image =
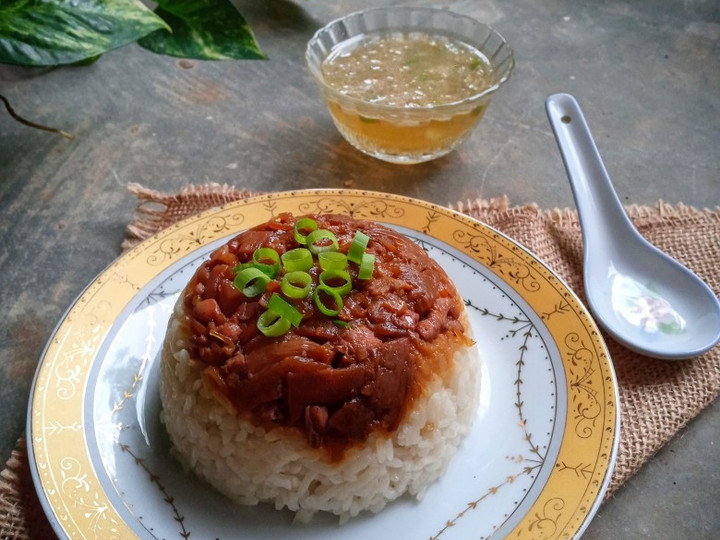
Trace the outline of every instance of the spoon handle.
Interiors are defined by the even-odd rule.
[[[570,94],[555,94],[548,97],[545,104],[547,114],[558,144],[571,185],[583,231],[584,244],[592,243],[596,248],[602,248],[619,232],[634,228],[617,196],[577,101]],[[603,230],[611,234],[606,235]]]

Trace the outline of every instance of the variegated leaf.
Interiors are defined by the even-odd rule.
[[[168,28],[166,23],[151,11],[139,0],[1,0],[0,5],[0,63],[5,63],[29,66],[48,66],[74,63],[97,56],[108,51],[125,45],[161,28]]]
[[[172,33],[165,30],[159,30],[138,41],[140,45],[154,52],[172,56],[205,60],[258,59],[266,59],[265,54],[261,51],[247,22],[229,0],[159,0],[155,13],[164,19],[172,29]]]

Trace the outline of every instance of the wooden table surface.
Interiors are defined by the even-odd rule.
[[[341,140],[303,63],[304,46],[315,30],[337,16],[366,6],[361,0],[328,2],[239,0],[238,4],[270,60],[227,62],[183,61],[153,54],[133,44],[109,53],[91,66],[39,70],[0,65],[0,91],[20,114],[73,133],[74,140],[24,127],[0,111],[0,304],[4,307],[0,319],[0,457],[5,460],[23,432],[32,377],[45,344],[66,309],[89,282],[116,257],[135,203],[126,186],[132,181],[160,191],[175,191],[189,183],[221,182],[261,191],[327,187],[351,187],[403,194],[445,204],[469,198],[508,196],[512,204],[536,202],[543,208],[575,206],[544,108],[545,97],[559,91],[573,94],[580,103],[622,201],[627,204],[682,203],[700,208],[720,206],[720,3],[697,0],[649,2],[547,0],[405,2],[414,5],[441,5],[493,25],[513,46],[517,64],[511,81],[497,94],[477,131],[459,150],[434,162],[412,166],[392,165],[364,156]],[[704,411],[605,505],[588,529],[585,538],[712,538],[720,528],[720,407],[716,403]]]

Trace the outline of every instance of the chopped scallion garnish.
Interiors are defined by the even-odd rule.
[[[269,298],[267,311],[273,312],[289,321],[293,326],[298,327],[302,321],[303,316],[294,306],[286,301],[278,294],[275,293]]]
[[[329,251],[336,251],[339,247],[337,239],[333,233],[326,229],[319,229],[310,233],[307,237],[307,247],[312,253],[316,255],[322,252]]]
[[[367,253],[363,253],[359,268],[358,274],[358,278],[364,280],[371,279],[374,271],[375,259],[375,255]]]
[[[281,290],[288,298],[299,299],[306,298],[310,293],[312,278],[307,272],[301,271],[293,271],[285,274],[281,281]]]
[[[338,251],[325,251],[318,254],[318,261],[322,270],[343,270],[347,268],[348,264],[348,259],[346,255]]]
[[[307,235],[304,232],[310,233],[317,230],[318,226],[315,220],[311,218],[304,218],[299,220],[295,223],[294,232],[294,238],[299,244],[304,245],[308,243]]]
[[[313,299],[320,312],[327,316],[334,317],[338,315],[342,309],[343,305],[343,301],[339,293],[335,290],[325,285],[321,284],[315,288],[313,295]],[[333,306],[326,305],[326,296],[332,302]]]
[[[257,327],[267,337],[277,337],[283,335],[293,326],[298,327],[302,323],[303,315],[288,299],[300,300],[309,297],[313,286],[315,258],[321,270],[317,278],[318,283],[311,295],[319,313],[332,318],[333,324],[347,329],[350,323],[336,318],[343,309],[343,296],[352,292],[353,279],[348,271],[348,260],[358,264],[358,279],[366,280],[372,278],[375,265],[375,255],[366,252],[370,236],[357,230],[346,254],[339,251],[339,243],[334,233],[326,229],[319,229],[316,220],[304,217],[296,222],[294,228],[294,238],[302,247],[292,249],[280,255],[274,248],[260,247],[253,253],[252,261],[236,265],[233,269],[235,287],[249,298],[257,297],[265,292],[271,280],[278,279],[281,291],[285,298],[278,293],[273,293],[269,298],[266,310],[258,318]]]
[[[261,295],[265,290],[271,279],[269,276],[260,269],[251,266],[244,268],[238,272],[234,279],[234,285],[239,290],[248,298],[252,298]]]
[[[312,254],[307,248],[297,248],[288,251],[281,256],[281,259],[284,267],[287,272],[302,271],[307,271],[314,265]]]
[[[275,278],[281,269],[280,261],[280,257],[277,252],[277,251],[269,247],[263,247],[255,250],[253,254],[253,265],[268,275],[271,279]]]
[[[360,231],[356,231],[354,237],[350,246],[348,250],[347,259],[357,264],[361,263],[362,256],[366,248],[369,241],[369,237]]]
[[[286,333],[289,329],[291,324],[288,319],[271,310],[267,310],[261,314],[257,322],[257,327],[266,337],[278,337]]]
[[[344,270],[324,270],[319,276],[319,283],[335,291],[340,295],[343,296],[352,291],[352,280],[348,272]]]

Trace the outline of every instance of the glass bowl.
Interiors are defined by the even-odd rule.
[[[442,9],[407,7],[389,7],[364,10],[336,19],[318,31],[308,43],[305,56],[308,68],[319,86],[336,127],[348,142],[364,153],[389,162],[409,164],[432,160],[448,153],[466,139],[482,117],[493,95],[509,78],[514,66],[513,52],[504,38],[491,28],[469,17]],[[469,51],[478,57],[469,64],[443,63],[446,75],[436,75],[433,67],[424,71],[434,77],[452,79],[461,70],[481,63],[486,76],[483,85],[465,89],[464,95],[447,100],[432,101],[431,96],[423,102],[388,103],[387,96],[378,97],[369,92],[362,95],[343,84],[342,78],[328,82],[326,61],[334,61],[371,39],[380,34],[400,40],[413,36],[428,36],[454,47]],[[364,78],[365,91],[401,70],[395,66],[378,78]],[[381,64],[387,60],[371,60],[364,57],[355,60],[356,66],[369,65],[374,62]],[[416,71],[421,78],[425,74],[421,71]],[[404,71],[411,68],[400,66]]]

